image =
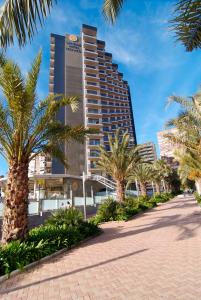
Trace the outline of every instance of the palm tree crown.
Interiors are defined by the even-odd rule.
[[[152,166],[151,164],[145,163],[139,163],[133,168],[130,176],[129,177],[129,183],[135,182],[137,181],[139,182],[142,195],[145,196],[146,194],[146,184],[151,180],[153,171]]]
[[[119,201],[122,201],[124,198],[125,187],[126,181],[130,173],[134,167],[139,161],[140,159],[138,155],[138,147],[129,147],[130,137],[128,133],[121,134],[121,130],[117,130],[114,140],[111,135],[108,136],[109,140],[110,152],[106,151],[102,145],[100,148],[100,159],[98,163],[101,170],[112,177],[116,181],[117,185],[117,197]]]

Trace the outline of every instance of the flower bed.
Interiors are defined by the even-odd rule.
[[[27,238],[24,242],[16,241],[10,242],[9,244],[0,246],[0,276],[3,275],[8,274],[14,270],[18,269],[22,270],[26,265],[39,260],[44,257],[50,255],[59,250],[64,248],[68,249],[89,237],[97,234],[101,232],[97,225],[83,220],[82,214],[79,210],[72,208],[68,209],[60,209],[47,220],[45,224],[30,230]]]
[[[98,224],[103,222],[114,221],[120,221],[124,220],[124,221],[128,220],[133,216],[141,212],[154,207],[159,203],[161,203],[165,202],[169,200],[173,197],[173,194],[169,193],[160,193],[162,194],[157,194],[152,197],[151,198],[147,196],[145,197],[141,196],[136,198],[130,197],[126,199],[124,203],[120,203],[116,201],[111,198],[109,198],[100,206],[96,215],[96,216],[91,218],[90,222],[94,224]]]

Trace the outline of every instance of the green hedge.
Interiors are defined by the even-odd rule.
[[[8,274],[14,270],[19,269],[23,269],[26,265],[38,260],[59,250],[65,248],[71,249],[72,245],[78,244],[81,241],[90,236],[98,234],[101,230],[94,224],[89,222],[85,222],[82,215],[79,210],[72,208],[68,209],[63,209],[59,210],[50,217],[45,224],[35,228],[30,231],[26,240],[22,242],[16,241],[11,242],[7,245],[0,246],[0,275]]]
[[[116,201],[111,198],[106,199],[104,203],[100,206],[97,212],[96,216],[91,218],[90,222],[94,224],[98,224],[103,222],[124,220],[125,221],[129,219],[138,213],[154,207],[158,204],[156,203],[162,203],[168,201],[174,196],[170,193],[164,193],[160,194],[155,194],[154,196],[150,197],[146,196],[132,197],[127,197],[124,203],[120,203]]]

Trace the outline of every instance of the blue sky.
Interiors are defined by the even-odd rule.
[[[109,24],[104,20],[101,11],[102,0],[60,0],[58,5],[54,7],[43,28],[39,30],[31,44],[20,50],[17,46],[11,47],[8,51],[9,56],[15,59],[20,65],[24,73],[26,73],[32,60],[36,54],[40,47],[43,49],[43,60],[38,88],[38,95],[41,99],[48,94],[49,58],[49,47],[50,33],[53,32],[59,34],[72,33],[79,34],[82,23],[98,27],[98,37],[106,41],[106,47],[108,51],[113,53],[113,58],[119,65],[120,71],[124,73],[124,78],[129,81],[132,97],[137,137],[138,143],[149,141],[157,142],[156,133],[164,128],[164,122],[176,114],[178,108],[174,106],[165,109],[165,104],[168,96],[172,94],[184,95],[190,95],[198,90],[201,80],[201,50],[195,51],[191,53],[187,53],[182,45],[176,42],[173,34],[168,28],[167,20],[170,19],[175,1],[157,0],[146,1],[142,0],[127,0],[119,18],[114,26]],[[7,165],[1,158],[0,170],[0,174],[4,174],[7,170]]]

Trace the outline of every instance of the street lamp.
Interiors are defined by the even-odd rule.
[[[82,179],[83,191],[84,206],[84,220],[86,221],[87,220],[86,207],[86,196],[85,185],[86,175],[85,177],[85,172],[83,171]]]

